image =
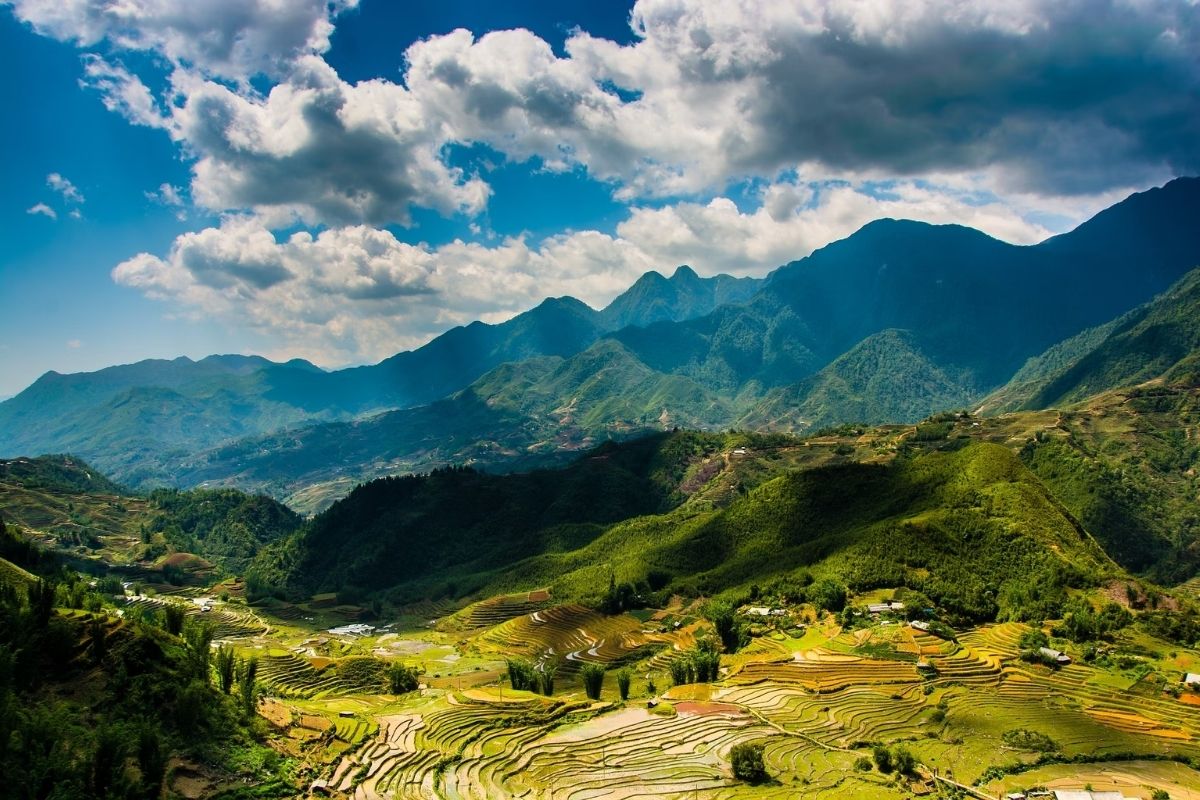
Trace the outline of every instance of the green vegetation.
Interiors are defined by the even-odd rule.
[[[84,600],[96,610],[82,612],[61,608],[59,599],[79,597],[85,584],[77,574],[59,570],[52,578],[30,583],[24,594],[9,586],[0,592],[0,731],[4,732],[0,763],[6,777],[6,796],[16,798],[155,798],[161,794],[170,758],[206,762],[232,785],[252,762],[260,797],[283,797],[292,791],[288,766],[259,743],[263,731],[230,700],[210,687],[208,626],[194,621],[184,626],[181,637],[142,622],[121,620],[99,604]]]
[[[763,758],[764,746],[756,743],[742,743],[734,746],[730,751],[729,758],[732,772],[735,778],[753,784],[762,783],[769,778]]]

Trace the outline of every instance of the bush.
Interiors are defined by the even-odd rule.
[[[863,772],[868,772],[872,770],[873,766],[871,760],[866,757],[858,757],[854,763],[854,769]]]
[[[733,746],[730,752],[730,761],[734,778],[753,784],[764,782],[768,777],[763,758],[763,748],[762,744],[744,743]]]
[[[601,665],[588,663],[583,666],[581,670],[581,678],[584,684],[585,692],[588,697],[593,700],[599,700],[605,675],[605,668]]]
[[[617,681],[620,697],[622,701],[628,700],[630,690],[632,675],[631,671],[627,668],[623,668],[617,672]]]
[[[876,767],[880,772],[889,773],[893,771],[894,767],[892,759],[892,755],[888,748],[882,745],[876,745],[872,751],[872,758]]]
[[[1047,735],[1039,732],[1026,729],[1013,729],[1002,734],[1002,740],[1004,744],[1012,748],[1036,752],[1047,753],[1057,752],[1060,748],[1057,743]]]
[[[415,691],[419,686],[418,669],[396,661],[389,664],[386,670],[386,677],[391,695],[397,695]]]

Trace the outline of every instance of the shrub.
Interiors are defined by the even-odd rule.
[[[753,784],[764,782],[768,777],[763,758],[763,745],[753,743],[743,743],[734,746],[730,752],[730,761],[734,778]]]
[[[863,772],[868,772],[872,770],[873,766],[871,760],[866,757],[858,757],[854,763],[854,769]]]
[[[418,676],[418,670],[414,667],[406,665],[395,660],[389,664],[386,670],[387,683],[391,694],[396,695],[414,691],[418,688],[419,683]]]
[[[597,700],[600,698],[605,672],[605,668],[601,665],[588,663],[583,666],[581,670],[581,678],[584,684],[585,691],[588,697],[593,700]]]
[[[537,685],[537,681],[533,665],[525,659],[515,658],[506,661],[511,689],[533,691]]]
[[[627,668],[623,668],[617,672],[617,683],[620,697],[622,701],[628,700],[632,677],[631,671]]]
[[[882,745],[876,745],[872,751],[872,758],[878,770],[884,773],[889,773],[893,771],[894,767],[892,759],[892,755],[888,748]]]

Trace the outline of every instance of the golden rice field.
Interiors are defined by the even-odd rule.
[[[582,606],[541,604],[536,610],[461,634],[453,646],[481,658],[513,656],[561,664],[553,698],[512,690],[498,673],[477,689],[429,688],[403,697],[347,697],[331,676],[295,654],[263,658],[259,666],[268,685],[287,686],[308,715],[326,714],[331,721],[324,748],[307,751],[314,779],[333,797],[369,800],[388,798],[524,798],[547,800],[662,798],[904,798],[928,787],[858,766],[876,744],[902,745],[914,754],[925,774],[934,771],[994,798],[1000,790],[1038,785],[1080,788],[1086,782],[1120,787],[1130,797],[1149,797],[1153,788],[1170,787],[1171,797],[1200,798],[1200,773],[1164,757],[1200,758],[1200,707],[1132,682],[1126,688],[1089,666],[1074,663],[1056,671],[1019,661],[1017,640],[1026,627],[1012,623],[987,626],[962,634],[956,644],[901,626],[845,634],[830,628],[821,636],[758,638],[735,657],[725,657],[721,680],[709,686],[671,688],[664,664],[694,644],[695,631],[598,613]],[[990,767],[1033,763],[1037,755],[1009,748],[1002,737],[1014,728],[1034,731],[1054,739],[1064,757],[1122,756],[1123,761],[1038,767],[999,778],[984,775]],[[613,673],[608,673],[599,702],[586,699],[576,672],[585,663],[631,664],[635,675],[631,698],[621,703]],[[741,742],[761,742],[771,783],[752,787],[734,780],[728,762],[730,749]],[[655,680],[657,706],[648,708],[647,677]],[[884,645],[895,650],[895,657],[880,657]],[[917,671],[918,657],[934,668]]]

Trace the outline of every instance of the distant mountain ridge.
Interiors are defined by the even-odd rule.
[[[80,452],[126,483],[191,485],[205,481],[265,490],[284,498],[312,483],[337,484],[342,493],[364,478],[464,462],[509,469],[537,464],[603,439],[677,427],[805,430],[847,422],[915,422],[937,411],[975,406],[1042,355],[1066,363],[1087,346],[1064,343],[1108,322],[1171,286],[1200,260],[1200,178],[1180,178],[1158,189],[1133,195],[1068,233],[1029,247],[1008,244],[966,227],[883,219],[774,272],[764,281],[701,277],[682,267],[669,278],[651,272],[601,312],[571,298],[551,299],[503,324],[457,327],[421,348],[367,367],[324,373],[300,365],[270,365],[243,376],[244,362],[225,364],[220,389],[179,399],[140,390],[85,411],[83,422],[40,420],[24,394],[0,405],[0,454],[12,448]],[[30,433],[5,433],[22,412],[36,423]],[[251,397],[249,414],[236,406]]]
[[[477,322],[448,331],[423,347],[397,354],[375,365],[327,372],[300,358],[280,364],[257,356],[223,355],[200,359],[149,360],[71,376],[49,371],[23,392],[0,404],[0,455],[74,451],[131,485],[177,484],[175,469],[180,458],[238,438],[258,436],[304,424],[347,420],[372,412],[423,405],[452,394],[503,363],[539,357],[575,355],[617,326],[708,313],[719,303],[740,302],[750,297],[763,281],[722,275],[704,279],[685,266],[669,278],[650,272],[599,312],[572,297],[551,298],[506,322],[494,325]]]

